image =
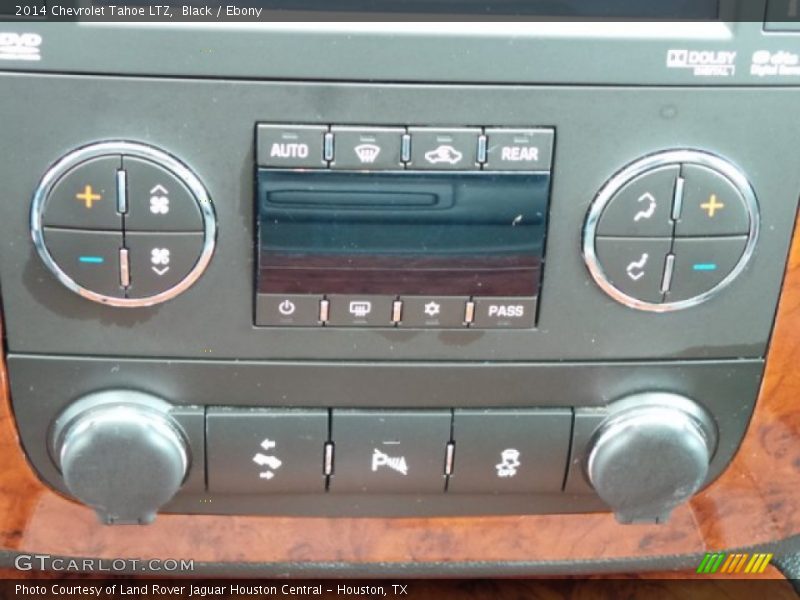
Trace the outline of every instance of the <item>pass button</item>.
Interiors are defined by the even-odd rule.
[[[534,328],[537,298],[521,297],[507,297],[503,298],[487,297],[485,298],[475,298],[475,306],[474,319],[472,325],[476,328]]]

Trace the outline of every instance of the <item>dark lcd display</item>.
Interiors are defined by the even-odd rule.
[[[259,256],[258,289],[260,293],[313,293],[477,295],[488,296],[537,296],[541,277],[549,190],[548,173],[404,173],[261,170],[258,175]]]

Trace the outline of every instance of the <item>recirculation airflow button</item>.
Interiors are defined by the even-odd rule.
[[[478,140],[481,130],[476,128],[436,128],[412,127],[408,130],[411,137],[411,159],[408,169],[441,170],[474,170],[480,167],[477,162]]]

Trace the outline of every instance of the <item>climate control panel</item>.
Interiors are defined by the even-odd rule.
[[[103,142],[83,147],[68,154],[47,171],[35,193],[31,213],[31,232],[38,253],[51,272],[69,289],[92,301],[114,306],[141,307],[166,301],[188,288],[204,271],[213,253],[216,233],[216,218],[208,193],[191,170],[173,157],[153,147],[131,142]]]
[[[745,175],[731,163],[707,153],[687,150],[658,153],[637,161],[613,177],[600,192],[590,210],[584,231],[583,250],[587,265],[595,281],[616,300],[633,308],[661,312],[691,307],[709,299],[734,279],[745,267],[754,250],[759,230],[759,212],[755,194]]]
[[[0,209],[0,277],[10,387],[16,424],[30,462],[46,483],[119,521],[148,521],[156,511],[195,514],[261,514],[317,516],[408,516],[613,511],[623,520],[655,520],[723,473],[741,444],[759,390],[797,208],[800,175],[789,152],[763,153],[763,147],[793,148],[798,133],[785,125],[797,102],[785,89],[578,86],[422,85],[104,77],[4,76],[0,103],[14,147],[0,163],[5,198]],[[64,105],[58,99],[115,97],[114,111],[99,119],[93,102]],[[719,127],[750,115],[755,98],[762,108],[759,128]],[[95,469],[120,485],[113,497],[91,483]],[[47,145],[25,133],[36,126],[50,131]],[[136,489],[141,505],[119,504]],[[123,453],[113,431],[126,433]]]

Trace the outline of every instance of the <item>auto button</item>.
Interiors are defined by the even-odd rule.
[[[260,124],[257,128],[257,158],[259,166],[293,168],[325,168],[327,164],[324,155],[324,138],[327,131],[327,126],[312,125],[284,125]]]

